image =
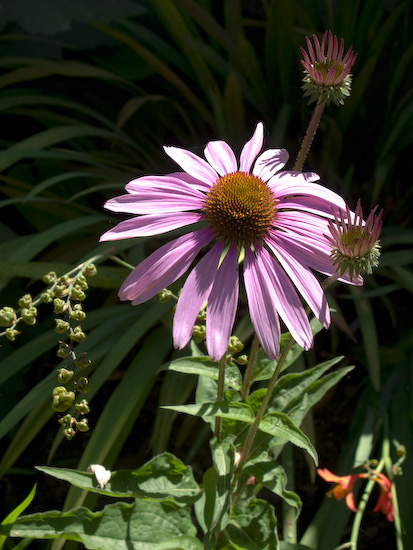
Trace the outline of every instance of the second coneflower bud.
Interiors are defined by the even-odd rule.
[[[341,37],[340,41],[331,31],[326,31],[320,43],[316,35],[313,35],[314,48],[309,36],[306,39],[308,52],[304,48],[300,48],[304,58],[301,61],[304,68],[303,88],[304,92],[304,96],[310,96],[309,103],[316,101],[320,103],[333,101],[336,105],[342,105],[346,97],[350,95],[352,78],[350,72],[356,60],[357,55],[351,46],[347,53],[344,56],[344,41]]]
[[[371,274],[374,267],[377,267],[380,254],[380,246],[379,239],[382,227],[382,211],[376,214],[377,206],[373,209],[364,223],[361,204],[359,199],[354,213],[350,212],[348,205],[345,213],[341,210],[335,214],[335,221],[329,220],[329,225],[330,235],[326,235],[332,246],[331,256],[334,264],[337,266],[337,272],[341,275],[348,273],[351,279],[358,276],[363,272]]]

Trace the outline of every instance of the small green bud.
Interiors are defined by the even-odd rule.
[[[80,286],[76,284],[77,285],[74,285],[71,291],[71,298],[75,300],[83,301],[86,297],[86,295]]]
[[[238,357],[236,360],[237,364],[242,365],[247,365],[248,363],[248,356],[244,354],[239,356]]]
[[[80,403],[75,404],[75,409],[82,414],[88,414],[90,411],[89,405],[86,399],[84,399],[79,402]]]
[[[83,271],[84,274],[88,277],[93,277],[96,275],[97,271],[97,270],[96,266],[92,263],[87,265],[86,265]]]
[[[57,412],[64,412],[72,406],[75,399],[75,393],[72,391],[67,391],[64,386],[55,387],[52,393],[52,408]]]
[[[26,294],[18,300],[18,303],[19,307],[23,308],[27,308],[31,306],[32,300],[32,298],[30,294]]]
[[[15,341],[16,336],[20,334],[22,334],[18,330],[10,328],[7,328],[5,332],[6,338],[10,341]]]
[[[89,366],[92,362],[92,361],[87,358],[87,352],[82,352],[74,361],[75,365],[82,369],[83,369]]]
[[[68,290],[66,285],[61,284],[57,284],[54,289],[55,295],[59,297],[62,297],[68,294]]]
[[[55,283],[57,279],[56,273],[53,271],[51,271],[43,276],[42,281],[43,279],[43,282],[49,285]]]
[[[48,303],[46,304],[52,303],[54,296],[55,298],[55,293],[51,290],[49,289],[42,293],[41,292],[40,298],[43,303]]]
[[[63,359],[70,355],[71,351],[71,349],[69,345],[64,342],[59,342],[59,346],[56,354],[57,354],[58,357]]]
[[[69,315],[73,319],[80,322],[86,318],[86,314],[82,309],[82,308],[81,304],[75,304],[72,310]]]
[[[69,286],[72,281],[72,280],[69,275],[66,274],[62,276],[59,279],[60,284],[61,284],[67,287],[68,286]]]
[[[206,337],[206,327],[203,325],[194,325],[192,334],[194,339],[196,343],[200,343],[204,341]]]
[[[62,431],[63,434],[67,440],[71,440],[74,436],[76,433],[76,432],[73,427],[72,429],[71,427],[69,428],[67,428]]]
[[[10,307],[7,306],[0,309],[0,326],[3,327],[9,327],[13,325],[15,323],[16,319],[16,315],[14,309]]]
[[[228,349],[230,352],[234,353],[238,353],[242,351],[244,347],[243,343],[241,342],[237,336],[231,336],[229,340]]]
[[[74,419],[73,418],[70,414],[66,414],[65,416],[61,417],[58,421],[61,425],[65,427],[65,428],[70,427]]]
[[[65,333],[69,330],[70,326],[70,323],[61,319],[55,319],[56,324],[55,331],[60,334],[64,334]]]
[[[397,447],[396,451],[396,455],[400,457],[403,457],[407,455],[407,451],[405,445],[401,444]]]
[[[172,292],[168,289],[166,288],[164,289],[158,293],[159,301],[161,303],[167,303],[170,299],[172,296]]]
[[[89,288],[87,283],[86,278],[83,273],[80,273],[76,278],[76,283],[82,290],[86,290]]]
[[[78,393],[85,393],[89,392],[91,388],[90,388],[88,379],[84,377],[80,377],[77,383],[76,389],[80,392]]]
[[[59,298],[56,298],[53,300],[54,312],[55,313],[59,314],[64,312],[67,307],[68,307],[65,301]]]
[[[198,321],[205,321],[206,319],[206,310],[201,310],[198,315],[197,318]]]
[[[28,308],[23,308],[21,311],[21,317],[25,324],[32,325],[36,324],[37,310],[34,306],[32,306]]]
[[[58,382],[66,384],[67,383],[71,380],[74,375],[74,371],[68,370],[65,368],[60,368],[62,369],[58,369]]]
[[[76,342],[80,343],[86,340],[87,336],[82,330],[80,326],[80,325],[76,327],[75,327],[72,333],[69,335],[70,339]]]
[[[76,421],[76,428],[81,432],[86,432],[89,430],[88,421],[86,418],[83,419],[79,421]]]

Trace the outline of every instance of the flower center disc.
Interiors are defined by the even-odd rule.
[[[248,245],[260,240],[266,235],[276,216],[276,201],[268,185],[260,178],[249,173],[235,172],[219,178],[213,185],[208,193],[203,210],[207,221],[215,233],[217,237],[231,244]]]

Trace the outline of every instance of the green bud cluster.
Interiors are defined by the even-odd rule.
[[[25,324],[30,325],[32,326],[36,324],[37,318],[37,311],[36,307],[32,306],[31,306],[27,308],[23,308],[21,311],[21,317]]]
[[[244,347],[243,343],[241,342],[237,336],[231,336],[229,340],[228,349],[229,352],[234,353],[238,353],[242,351]]]
[[[57,412],[64,412],[68,410],[73,404],[75,400],[75,394],[73,391],[69,391],[63,386],[55,387],[52,393],[52,408]]]
[[[164,289],[158,293],[159,302],[161,303],[165,303],[169,301],[170,300],[172,296],[172,292],[168,289],[166,288]]]
[[[0,326],[3,327],[10,327],[15,324],[16,320],[17,319],[16,314],[13,308],[7,306],[0,309]]]
[[[196,343],[200,343],[204,341],[206,337],[206,329],[205,325],[194,325],[192,335]]]
[[[98,271],[93,263],[88,263],[77,267],[59,278],[53,270],[41,277],[47,288],[36,297],[32,297],[29,293],[25,294],[18,299],[18,309],[8,306],[0,308],[0,326],[5,329],[0,335],[13,342],[20,333],[15,327],[20,321],[28,325],[35,325],[37,321],[37,306],[42,303],[53,305],[53,313],[63,317],[55,319],[56,326],[55,331],[59,334],[63,334],[67,341],[59,341],[57,355],[60,359],[73,358],[73,370],[66,366],[57,370],[57,380],[58,384],[52,392],[52,407],[54,411],[66,414],[59,419],[63,433],[67,439],[72,439],[77,431],[84,432],[89,431],[88,420],[83,416],[90,412],[89,405],[85,398],[75,403],[77,397],[91,390],[87,377],[76,374],[76,368],[83,370],[92,364],[85,351],[76,356],[74,344],[83,342],[87,337],[80,324],[87,316],[80,303],[85,299],[88,288],[87,277],[94,277]]]
[[[86,314],[83,310],[81,304],[75,304],[72,310],[69,314],[70,318],[80,322],[86,318]]]

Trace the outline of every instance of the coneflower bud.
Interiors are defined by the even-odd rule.
[[[328,103],[332,101],[339,106],[343,104],[345,99],[350,95],[352,78],[350,72],[356,60],[357,55],[351,46],[347,53],[343,57],[344,51],[344,41],[341,37],[340,41],[331,31],[326,31],[320,43],[316,35],[313,35],[314,47],[309,37],[306,38],[308,53],[304,48],[300,48],[304,58],[301,61],[304,68],[304,73],[303,84],[304,96],[310,96],[309,103],[316,101]]]
[[[356,206],[355,212],[351,213],[347,205],[346,212],[340,210],[337,216],[335,212],[335,221],[329,220],[329,224],[330,236],[325,235],[332,245],[331,256],[338,272],[342,275],[348,273],[350,278],[357,277],[364,271],[370,275],[374,267],[377,267],[380,254],[380,248],[379,239],[382,228],[382,210],[376,215],[377,205],[371,212],[365,223],[363,220],[363,214],[361,204],[359,199]]]

